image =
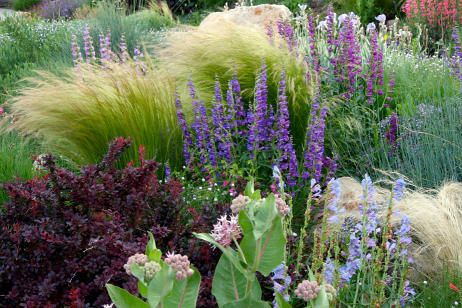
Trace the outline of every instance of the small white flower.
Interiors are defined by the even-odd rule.
[[[208,190],[211,191],[213,189],[210,187],[208,187]]]
[[[317,29],[326,30],[327,28],[327,21],[325,20],[321,21],[320,21],[317,27]]]
[[[370,23],[367,25],[366,32],[368,32],[368,33],[376,29],[376,27],[374,23]]]
[[[206,179],[202,178],[202,182],[205,182],[205,180]]]
[[[428,282],[426,280],[422,282],[424,283],[423,284],[427,285]]]
[[[341,25],[345,20],[348,16],[347,14],[342,14],[338,16],[338,24]]]
[[[201,186],[197,189],[202,190],[202,186]]]
[[[385,23],[386,21],[386,16],[385,14],[381,14],[375,17],[375,19],[381,23]]]
[[[459,304],[456,300],[454,303],[455,306],[458,306]]]
[[[298,4],[298,7],[300,11],[305,12],[307,8],[307,4]]]

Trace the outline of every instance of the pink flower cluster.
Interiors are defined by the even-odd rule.
[[[285,216],[290,212],[290,208],[287,204],[282,198],[278,197],[277,197],[275,202],[278,211],[281,216]]]
[[[299,298],[302,299],[307,302],[316,298],[320,290],[320,288],[317,282],[313,281],[303,280],[297,287],[295,291],[295,295]]]
[[[406,0],[402,9],[408,18],[422,18],[431,26],[437,26],[447,28],[445,29],[452,28],[457,23],[462,21],[460,14],[462,6],[461,2],[457,0]]]
[[[148,261],[147,255],[138,253],[136,255],[130,256],[127,262],[124,266],[124,268],[129,275],[132,274],[130,268],[132,264],[136,264],[140,266],[144,266]]]
[[[241,194],[234,199],[233,199],[230,207],[233,214],[238,214],[241,210],[245,209],[245,208],[250,201],[250,198],[246,196],[242,196]]]
[[[239,239],[241,236],[241,230],[238,221],[237,216],[231,215],[229,221],[226,215],[224,215],[219,218],[217,223],[215,224],[212,232],[211,233],[212,237],[220,244],[226,247],[230,245],[233,239]]]
[[[183,280],[187,278],[192,275],[193,275],[194,271],[190,268],[190,261],[189,261],[187,256],[185,256],[168,252],[165,259],[165,262],[171,266],[176,272],[176,279],[181,280]]]

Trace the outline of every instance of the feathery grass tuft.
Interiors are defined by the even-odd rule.
[[[65,78],[47,73],[40,73],[41,77],[30,80],[32,86],[21,90],[21,95],[12,99],[12,111],[17,118],[14,127],[29,134],[34,134],[41,138],[46,148],[71,160],[80,165],[96,162],[102,158],[110,141],[119,136],[132,138],[133,146],[122,158],[123,164],[137,159],[138,146],[145,145],[146,158],[154,158],[160,161],[168,161],[174,166],[181,164],[181,132],[178,127],[174,102],[174,87],[171,79],[158,71],[150,68],[143,73],[135,63],[109,65],[107,68],[83,64],[76,68],[68,71]]]

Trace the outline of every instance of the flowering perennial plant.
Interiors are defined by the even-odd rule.
[[[367,298],[369,305],[383,305],[387,303],[399,303],[403,306],[414,298],[415,293],[408,280],[408,267],[413,261],[410,255],[409,246],[412,242],[409,217],[393,211],[393,203],[399,202],[403,197],[405,185],[402,179],[397,180],[388,203],[388,207],[384,209],[377,204],[374,185],[367,174],[362,182],[363,192],[362,202],[358,205],[359,213],[359,219],[353,219],[352,227],[348,227],[348,219],[340,220],[329,220],[330,229],[322,228],[319,235],[321,242],[317,241],[315,245],[327,245],[321,254],[316,253],[320,249],[315,247],[313,265],[317,271],[317,257],[325,261],[321,271],[322,275],[321,279],[335,288],[345,304],[354,305]],[[330,213],[336,211],[332,205],[337,197],[337,187],[330,186],[332,197],[327,201]],[[391,221],[395,217],[401,218],[394,228]]]
[[[325,123],[328,112],[328,108],[317,103],[313,104],[311,122],[307,123],[308,129],[307,139],[304,154],[298,158],[290,130],[291,125],[286,92],[285,73],[281,74],[279,85],[277,102],[268,102],[267,75],[267,65],[263,62],[255,90],[255,102],[245,105],[241,98],[239,81],[236,76],[229,82],[229,87],[226,93],[226,103],[224,102],[219,82],[215,83],[215,96],[209,111],[204,102],[198,99],[193,82],[189,82],[190,93],[194,113],[191,125],[186,122],[182,105],[177,95],[176,102],[178,120],[183,132],[184,156],[188,169],[203,173],[220,178],[224,175],[235,175],[245,169],[245,175],[253,176],[269,186],[266,182],[272,170],[271,166],[277,166],[287,186],[288,191],[292,192],[297,189],[297,185],[305,183],[309,177],[315,177],[317,181],[328,180],[335,172],[336,166],[335,159],[328,157],[324,149],[324,137]]]

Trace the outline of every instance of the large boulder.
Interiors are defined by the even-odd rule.
[[[288,20],[292,14],[290,10],[285,5],[281,5],[261,4],[263,5],[251,6],[239,6],[233,9],[209,14],[201,23],[199,27],[202,29],[212,28],[217,24],[225,22],[231,22],[243,26],[260,27],[258,28],[264,29],[271,24],[275,25],[278,20]]]

